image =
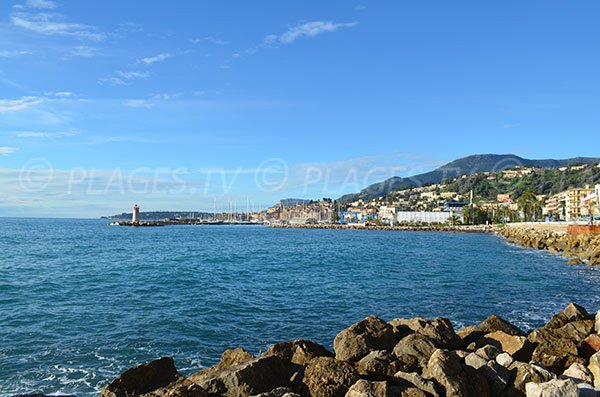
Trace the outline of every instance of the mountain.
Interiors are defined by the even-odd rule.
[[[527,159],[511,154],[477,154],[455,160],[429,172],[409,177],[392,177],[382,182],[371,185],[356,194],[349,194],[342,196],[338,200],[346,202],[354,201],[358,199],[370,199],[386,195],[392,191],[439,183],[463,175],[469,175],[481,172],[494,172],[518,166],[532,166],[538,168],[554,168],[579,164],[589,164],[600,163],[600,158],[580,157],[559,160],[553,159],[545,159],[539,160]]]

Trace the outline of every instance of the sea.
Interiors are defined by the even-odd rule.
[[[276,342],[301,338],[312,339],[330,348],[335,334],[372,313],[386,320],[401,317],[449,317],[456,329],[482,321],[491,314],[498,314],[525,330],[539,326],[573,300],[591,311],[600,310],[600,269],[584,265],[567,265],[565,259],[547,252],[521,248],[493,234],[432,232],[298,229],[281,229],[258,226],[219,225],[136,228],[112,226],[105,220],[0,218],[0,397],[26,393],[65,394],[96,397],[103,386],[125,369],[166,355],[174,358],[178,370],[185,376],[217,362],[223,350],[240,346],[257,355]]]

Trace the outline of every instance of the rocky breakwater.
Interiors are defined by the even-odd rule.
[[[334,353],[312,341],[305,340],[277,343],[257,357],[240,348],[224,351],[219,363],[185,378],[177,372],[172,358],[164,358],[130,369],[102,389],[100,397],[195,397],[228,396],[292,397],[305,396],[332,397],[393,397],[460,396],[476,397],[551,396],[600,396],[600,312],[593,318],[584,308],[570,303],[563,311],[557,314],[544,326],[527,334],[498,316],[492,316],[479,324],[455,332],[450,321],[444,318],[426,319],[395,319],[388,322],[374,316],[367,317],[339,333],[333,343]]]
[[[497,232],[510,241],[523,246],[536,249],[544,249],[551,252],[560,253],[569,258],[569,263],[574,264],[587,263],[591,265],[600,265],[600,234],[577,234],[568,232],[566,226],[562,228],[548,229],[542,228],[543,224],[539,226],[523,224],[504,227]]]
[[[312,229],[326,229],[349,230],[376,230],[399,231],[423,231],[446,232],[477,233],[490,233],[499,231],[497,225],[441,225],[407,225],[391,226],[371,224],[272,224],[269,226],[273,228]]]

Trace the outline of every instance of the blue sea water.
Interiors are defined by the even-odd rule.
[[[572,300],[594,310],[600,308],[600,269],[584,266],[568,266],[562,257],[514,246],[494,235],[412,232],[273,229],[257,226],[173,226],[158,228],[117,228],[98,220],[0,219],[0,397],[23,393],[71,393],[80,396],[95,396],[104,384],[125,369],[164,355],[173,356],[181,373],[188,374],[215,363],[223,349],[240,346],[258,354],[274,342],[308,337],[330,347],[337,332],[367,315],[376,314],[385,319],[418,316],[449,316],[456,327],[477,323],[494,312],[527,329],[541,324]]]

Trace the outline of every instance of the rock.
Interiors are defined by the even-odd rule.
[[[291,363],[282,360],[279,356],[272,356],[258,357],[220,370],[212,374],[210,378],[206,378],[194,381],[211,395],[221,395],[229,397],[238,397],[258,394],[271,391],[280,387],[287,387],[291,384],[290,379],[292,372]]]
[[[582,383],[578,383],[580,384],[577,384],[578,392],[578,397],[599,397],[600,395],[600,391],[595,390],[593,386],[589,384]]]
[[[463,369],[460,359],[449,351],[437,349],[431,356],[423,372],[423,377],[427,379],[433,379],[445,389],[445,395],[449,397],[480,397],[489,396],[490,392],[486,381],[480,377],[474,369],[468,370],[468,366]]]
[[[300,395],[294,392],[290,389],[289,388],[281,387],[282,388],[277,388],[269,392],[258,394],[252,397],[301,397]]]
[[[526,386],[526,393],[527,397],[578,397],[578,389],[576,384],[570,380],[559,380],[555,379],[548,382],[542,383],[528,383]]]
[[[227,349],[222,354],[219,363],[212,367],[200,371],[191,375],[188,379],[191,381],[196,383],[204,379],[209,379],[222,370],[249,360],[254,358],[254,356],[243,349],[243,348]]]
[[[525,336],[513,335],[508,334],[503,331],[497,331],[485,335],[485,336],[482,340],[493,345],[501,351],[508,353],[517,360],[526,362],[530,361],[533,351],[534,345]]]
[[[509,353],[505,352],[500,354],[496,357],[496,362],[501,365],[507,368],[514,362],[513,358]]]
[[[594,376],[586,366],[579,363],[573,363],[563,374],[563,376],[572,380],[577,383],[593,383]]]
[[[397,358],[396,364],[399,371],[408,372],[421,371],[422,367],[420,363],[418,358],[412,355],[408,354],[400,354]]]
[[[600,334],[600,310],[598,310],[595,316],[595,332]]]
[[[149,393],[144,394],[143,397],[209,397],[206,391],[198,385],[186,379],[181,379],[167,386],[153,391]]]
[[[435,381],[431,380],[426,380],[422,376],[415,372],[411,372],[411,373],[399,371],[394,376],[395,378],[403,380],[413,385],[419,389],[425,392],[434,397],[441,397],[442,395],[439,385]]]
[[[359,380],[359,374],[350,363],[327,357],[318,357],[311,360],[308,364],[305,370],[303,381],[309,391],[311,396],[330,397],[344,396],[351,386]]]
[[[589,364],[588,367],[589,371],[593,374],[594,380],[594,387],[598,389],[600,389],[600,352],[598,352],[591,356],[589,360]]]
[[[406,328],[413,332],[426,336],[431,339],[438,348],[448,348],[450,349],[457,348],[460,340],[454,331],[450,320],[444,318],[426,319],[422,318],[404,319],[399,318],[390,321],[389,324],[393,326],[396,333],[399,334],[406,333]]]
[[[392,384],[386,381],[369,381],[361,379],[351,386],[345,396],[348,397],[396,397],[413,396],[426,397],[425,393],[421,392],[421,394],[407,394],[407,389]]]
[[[559,328],[570,322],[589,319],[591,318],[589,314],[586,309],[578,305],[573,303],[569,303],[565,309],[561,312],[553,316],[551,320],[543,328]]]
[[[287,342],[277,343],[270,347],[263,355],[264,356],[274,355],[278,356],[284,360],[299,365],[305,365],[312,359],[316,357],[334,357],[333,353],[328,351],[325,347],[313,341],[305,340],[296,340],[291,342]]]
[[[397,343],[392,352],[403,362],[403,356],[411,356],[417,359],[418,366],[422,368],[426,365],[436,348],[432,340],[426,336],[416,333],[407,336]]]
[[[384,350],[380,350],[371,352],[356,363],[356,367],[360,375],[370,376],[377,378],[383,378],[392,376],[401,369],[402,364],[398,362],[396,356]]]
[[[466,327],[458,331],[457,334],[462,340],[462,346],[466,347],[470,344],[478,340],[487,334],[498,331],[502,331],[509,335],[520,336],[524,336],[524,333],[515,326],[498,316],[492,315],[482,322],[476,325]]]
[[[591,334],[582,341],[579,347],[579,352],[582,357],[587,358],[591,357],[594,354],[600,350],[600,334]]]
[[[466,365],[467,365],[477,370],[486,365],[488,361],[486,359],[475,353],[470,353],[470,354],[466,356],[464,360]]]
[[[513,384],[515,389],[523,393],[525,392],[526,384],[530,382],[537,383],[543,383],[556,378],[557,376],[542,366],[534,362],[529,363],[524,363],[516,360],[509,368],[514,374]]]
[[[580,258],[572,258],[565,262],[569,265],[580,265],[584,263]]]
[[[496,356],[500,353],[499,349],[498,349],[492,345],[486,345],[482,347],[478,349],[477,349],[475,353],[489,361],[490,360],[495,360]]]
[[[488,383],[490,387],[492,396],[500,396],[504,391],[507,387],[511,379],[511,373],[508,369],[494,361],[489,361],[484,366],[480,368],[478,372],[484,376]]]
[[[558,329],[559,334],[572,340],[577,343],[582,341],[589,336],[593,332],[594,328],[594,320],[580,320],[578,321],[571,322]]]
[[[556,373],[561,373],[572,364],[576,362],[586,362],[583,358],[578,357],[578,352],[576,344],[570,339],[556,336],[552,334],[545,337],[539,345],[535,349],[532,356],[532,359],[539,362]]]
[[[134,367],[124,372],[101,390],[100,397],[130,397],[142,395],[167,386],[176,381],[182,378],[176,369],[172,358],[164,357],[145,364]]]
[[[334,339],[334,351],[338,360],[357,361],[373,350],[391,350],[394,345],[395,340],[392,326],[386,323],[382,320],[374,316],[370,316],[354,324],[348,328],[340,332]]]

